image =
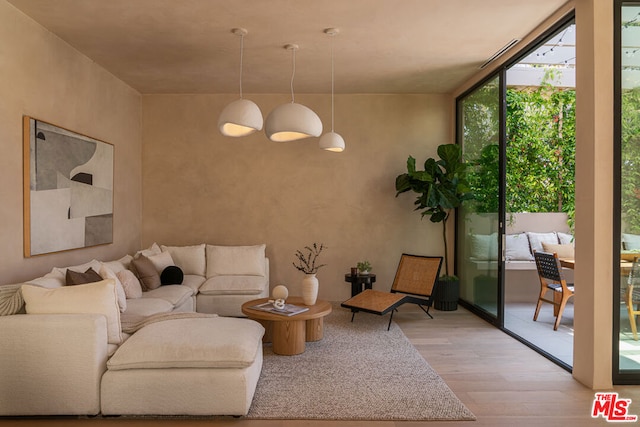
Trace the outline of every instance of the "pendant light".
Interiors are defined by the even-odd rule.
[[[316,137],[321,135],[322,131],[322,123],[316,113],[307,107],[303,105],[295,103],[293,85],[295,73],[295,53],[299,47],[295,44],[288,44],[283,47],[292,52],[291,103],[284,104],[277,107],[268,115],[265,125],[265,131],[267,136],[271,141],[278,142],[292,141],[310,137]]]
[[[239,85],[240,99],[234,101],[226,106],[219,116],[218,125],[219,130],[224,136],[237,137],[245,136],[262,129],[263,125],[263,119],[262,114],[258,106],[253,102],[249,100],[243,99],[242,84],[243,58],[243,48],[244,36],[249,32],[243,28],[233,28],[232,33],[240,37],[241,41],[240,46],[240,83]]]
[[[339,30],[335,28],[328,28],[324,30],[325,34],[331,36],[331,131],[322,136],[319,141],[319,147],[325,150],[335,152],[342,152],[345,148],[345,142],[341,135],[334,132],[334,60],[333,37],[339,33]]]

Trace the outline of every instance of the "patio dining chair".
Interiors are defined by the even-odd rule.
[[[574,294],[574,285],[566,282],[563,276],[560,262],[556,253],[536,252],[535,251],[534,256],[541,286],[539,295],[533,320],[537,320],[541,306],[543,302],[549,303],[554,306],[554,315],[556,318],[553,330],[557,330],[561,320],[565,306],[568,301]],[[553,299],[548,299],[546,295],[548,291],[552,291]]]
[[[640,312],[638,308],[640,304],[640,279],[640,262],[638,257],[635,257],[627,280],[627,287],[622,292],[622,296],[626,306],[628,313],[631,328],[634,340],[638,340],[636,317]]]
[[[352,310],[352,323],[356,313],[360,311],[380,315],[391,312],[387,330],[389,330],[393,318],[393,314],[399,306],[408,303],[416,304],[432,319],[429,309],[432,305],[433,301],[431,296],[439,275],[443,257],[432,257],[406,254],[402,254],[393,283],[389,292],[367,289],[342,303],[341,306]]]

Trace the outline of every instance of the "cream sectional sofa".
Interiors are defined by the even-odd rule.
[[[203,244],[191,246],[154,246],[110,262],[91,261],[83,265],[52,269],[50,273],[23,284],[0,286],[0,324],[0,416],[47,415],[118,415],[122,414],[161,415],[244,415],[248,412],[262,367],[262,337],[265,329],[258,323],[240,316],[240,305],[245,301],[266,296],[269,292],[269,267],[264,245],[248,246],[219,246]],[[143,292],[136,298],[126,298],[126,284],[118,279],[123,271],[130,271],[141,256],[155,263],[159,275],[168,263],[180,267],[184,275],[181,285],[165,285]],[[66,269],[82,273],[89,268],[99,271],[103,281],[83,285],[65,286]],[[21,309],[16,302],[22,299],[26,302]],[[7,307],[14,311],[6,316]]]

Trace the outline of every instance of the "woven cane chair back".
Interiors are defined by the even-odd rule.
[[[391,288],[391,292],[398,292],[422,296],[430,296],[434,286],[440,274],[440,270],[443,258],[441,257],[432,257],[404,254],[403,253]]]

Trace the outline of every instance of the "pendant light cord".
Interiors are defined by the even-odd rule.
[[[292,103],[295,103],[294,92],[294,78],[296,69],[295,66],[295,53],[296,49],[292,47],[292,73],[291,80],[290,84],[291,90]]]
[[[242,80],[243,68],[243,62],[244,34],[241,34],[240,37],[241,41],[240,42],[240,74],[239,89],[240,97],[242,100],[243,96]]]
[[[331,131],[334,132],[334,39],[333,41],[334,37],[332,34],[331,39]]]

